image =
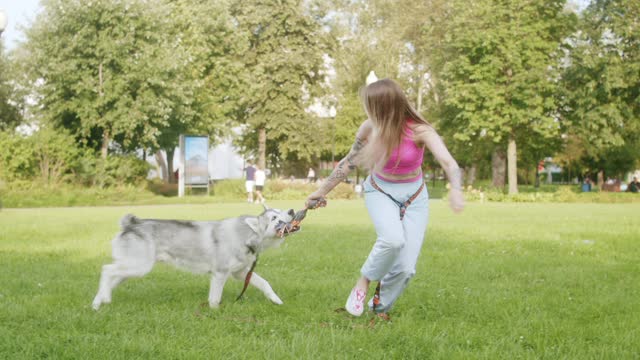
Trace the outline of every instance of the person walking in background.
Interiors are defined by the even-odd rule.
[[[369,308],[382,318],[388,318],[387,314],[410,280],[415,275],[416,264],[424,238],[429,216],[428,195],[421,168],[425,147],[429,149],[446,173],[450,183],[449,204],[455,213],[462,211],[464,206],[461,182],[461,173],[458,165],[433,127],[411,106],[399,85],[391,79],[383,79],[367,85],[361,94],[368,119],[362,123],[356,134],[355,141],[348,155],[339,162],[331,174],[314,193],[308,196],[306,204],[310,206],[312,202],[325,196],[344,179],[357,164],[367,167],[371,171],[364,184],[365,202],[377,234],[375,244],[360,271],[360,275],[346,300],[346,310],[356,317],[363,313],[365,300],[371,281],[379,281],[375,294],[368,302]]]
[[[255,175],[256,169],[252,161],[251,161],[248,166],[244,169],[246,176],[245,184],[245,188],[247,193],[247,202],[252,203],[253,203],[253,194],[255,183]]]
[[[308,171],[307,178],[309,183],[311,183],[315,182],[315,177],[316,177],[314,169],[310,167]]]
[[[255,186],[256,198],[255,202],[258,203],[264,203],[265,199],[262,194],[266,179],[266,175],[265,170],[261,169],[259,165],[256,165],[255,178]]]
[[[631,182],[628,184],[626,192],[638,193],[640,190],[640,183],[637,178],[637,177],[634,176]]]

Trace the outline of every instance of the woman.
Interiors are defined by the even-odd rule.
[[[409,103],[400,86],[391,79],[383,79],[370,84],[363,90],[362,99],[368,119],[362,123],[356,135],[355,141],[348,155],[340,161],[331,174],[314,193],[308,196],[307,203],[325,196],[359,164],[368,167],[371,173],[364,183],[365,202],[377,234],[377,239],[368,257],[360,271],[360,276],[347,299],[346,310],[354,316],[360,316],[364,310],[364,303],[371,281],[379,281],[376,293],[369,301],[369,308],[384,318],[415,273],[415,267],[428,223],[428,195],[421,168],[425,146],[432,153],[445,171],[450,182],[449,203],[454,212],[460,212],[464,208],[459,167],[434,129]]]

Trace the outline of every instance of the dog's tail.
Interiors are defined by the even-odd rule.
[[[127,214],[123,216],[120,221],[120,225],[122,229],[131,225],[138,223],[138,218],[131,214]]]

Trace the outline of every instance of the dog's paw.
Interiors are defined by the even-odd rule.
[[[111,297],[110,295],[106,296],[102,294],[97,294],[92,303],[92,307],[94,310],[98,310],[102,304],[107,304],[111,303]]]
[[[213,309],[215,309],[219,308],[220,304],[219,302],[215,302],[209,301],[209,307]]]
[[[283,305],[283,301],[276,295],[274,294],[268,298],[274,303],[278,305]]]

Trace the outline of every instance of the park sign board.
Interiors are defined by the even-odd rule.
[[[180,155],[179,178],[179,196],[184,196],[184,191],[185,187],[206,187],[208,193],[209,179],[208,162],[209,144],[209,140],[207,136],[188,135],[180,135]]]

